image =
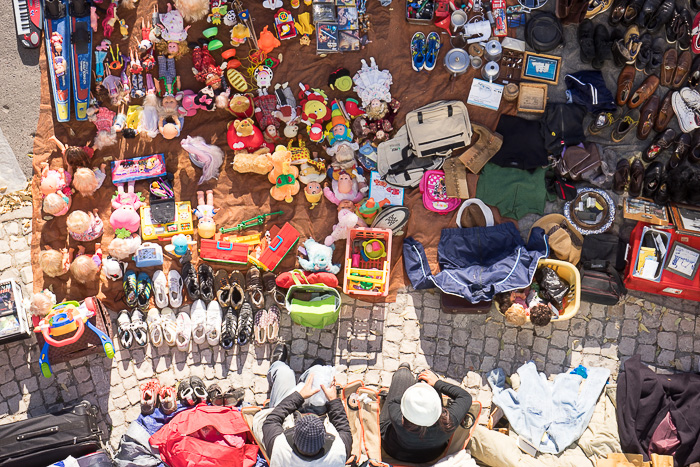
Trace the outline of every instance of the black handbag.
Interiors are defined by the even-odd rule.
[[[69,456],[80,457],[94,452],[101,449],[101,443],[102,431],[98,428],[97,408],[88,402],[84,401],[76,405],[57,412],[0,426],[0,466],[9,467],[46,466],[65,459]]]
[[[558,18],[552,13],[540,12],[542,13],[533,14],[526,24],[525,31],[525,39],[528,45],[533,48],[536,52],[541,53],[551,51],[560,45],[564,44],[564,37],[562,24]]]
[[[581,285],[580,296],[581,300],[602,305],[615,305],[627,294],[627,290],[618,272],[606,261],[582,262],[581,275]]]

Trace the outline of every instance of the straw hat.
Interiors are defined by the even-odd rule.
[[[567,261],[575,265],[579,262],[582,250],[583,238],[582,234],[576,230],[568,220],[562,214],[550,214],[543,217],[533,224],[529,234],[532,234],[532,228],[539,227],[544,230],[551,253],[557,259]]]

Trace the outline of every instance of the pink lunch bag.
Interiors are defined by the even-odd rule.
[[[427,170],[423,176],[420,183],[420,190],[425,208],[431,211],[443,214],[448,213],[456,209],[460,206],[462,200],[458,198],[451,198],[446,196],[445,173],[441,170]]]

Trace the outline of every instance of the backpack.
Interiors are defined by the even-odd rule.
[[[581,279],[581,300],[604,305],[615,305],[627,292],[619,272],[625,268],[624,254],[626,249],[624,240],[613,234],[595,234],[585,236],[583,245],[580,265]]]
[[[377,171],[381,179],[392,185],[407,188],[413,188],[418,186],[426,170],[433,170],[441,168],[446,158],[439,156],[418,158],[411,148],[405,124],[397,132],[394,138],[379,144],[377,148]]]
[[[533,14],[526,24],[525,31],[525,39],[527,44],[539,53],[551,51],[560,45],[564,44],[563,28],[561,22],[553,13],[542,12],[541,13]]]
[[[450,156],[454,150],[465,148],[471,144],[472,130],[466,106],[463,102],[455,100],[434,102],[408,113],[406,117],[406,125],[411,146],[418,157],[445,156]]]
[[[583,126],[583,122],[587,112],[585,108],[577,104],[551,103],[546,106],[545,112],[540,122],[540,130],[544,140],[544,145],[549,154],[557,156],[561,155],[564,146],[573,146],[577,145],[585,140],[585,136]]]
[[[302,326],[322,329],[329,325],[333,324],[338,320],[341,302],[341,297],[336,289],[322,284],[310,284],[302,271],[295,270],[290,273],[295,284],[288,289],[285,300],[285,305],[292,321]]]
[[[428,210],[442,214],[446,214],[458,208],[462,201],[460,198],[451,198],[446,195],[445,174],[442,170],[428,170],[423,176],[420,185],[424,207]]]

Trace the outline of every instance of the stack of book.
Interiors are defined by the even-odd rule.
[[[356,51],[360,50],[359,19],[358,10],[354,0],[313,0],[313,17],[317,33],[317,54],[322,55],[341,52]]]

